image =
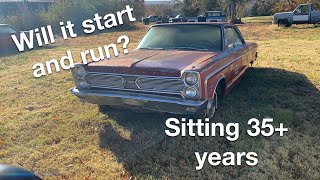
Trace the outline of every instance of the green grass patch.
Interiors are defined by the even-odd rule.
[[[273,16],[257,16],[255,17],[245,17],[241,19],[243,23],[272,23],[273,19]]]

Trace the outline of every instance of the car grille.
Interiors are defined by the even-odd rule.
[[[140,89],[149,90],[159,91],[178,92],[182,92],[185,86],[184,82],[180,79],[169,79],[151,78],[138,78],[137,83]]]
[[[85,77],[85,79],[91,87],[99,87],[104,88],[102,87],[109,88],[123,88],[124,86],[124,79],[120,76],[101,75],[96,75],[88,74]]]
[[[179,78],[170,78],[148,77],[144,77],[125,75],[102,74],[94,73],[87,73],[84,78],[87,82],[93,88],[119,89],[128,90],[142,91],[151,92],[160,92],[178,94],[182,92],[185,87],[184,81]]]

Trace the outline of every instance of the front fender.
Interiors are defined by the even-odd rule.
[[[213,77],[208,76],[205,81],[205,97],[206,99],[210,99],[213,98],[213,95],[218,85],[221,80],[225,79],[225,76],[222,74],[218,74],[216,75],[211,76]]]

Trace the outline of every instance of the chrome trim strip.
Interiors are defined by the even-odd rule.
[[[156,91],[144,90],[132,89],[116,88],[111,88],[98,85],[90,85],[90,87],[97,88],[102,88],[112,90],[123,90],[127,91],[140,92],[145,92],[152,93],[150,92],[156,93],[154,92],[158,93],[163,94],[168,94],[181,95],[181,93],[179,92],[162,91]]]
[[[178,98],[164,96],[151,94],[141,94],[137,95],[130,93],[126,92],[112,91],[97,91],[79,90],[76,88],[70,88],[70,92],[78,97],[80,100],[95,104],[104,104],[108,102],[112,105],[130,105],[129,101],[132,102],[136,102],[135,106],[139,106],[143,108],[143,109],[147,109],[157,111],[181,114],[191,113],[193,114],[205,105],[207,101],[205,100],[201,101],[191,100],[186,100]],[[162,106],[164,108],[158,108]]]
[[[228,66],[230,65],[245,55],[247,54],[245,53],[244,53],[239,56],[231,60],[226,64],[222,66],[208,75],[207,76],[205,79],[205,96],[207,100],[208,98],[208,80],[213,76],[219,72],[224,69]]]
[[[234,84],[234,82],[238,80],[241,76],[248,68],[248,66],[246,66],[234,79],[227,87],[228,88]]]
[[[169,79],[181,79],[182,75],[180,77],[176,77],[160,76],[152,76],[142,75],[128,74],[124,74],[110,73],[94,72],[87,72],[87,74],[98,75],[105,75],[120,76],[124,76],[129,77],[127,76],[131,77],[129,76],[133,77],[131,76],[138,77],[154,78]]]
[[[98,93],[100,92],[98,91],[92,91],[84,90],[80,91],[76,88],[71,88],[70,91],[72,94],[79,95],[89,95],[104,96],[108,96],[124,98],[134,99],[138,99],[147,101],[150,100],[160,102],[166,102],[179,104],[184,105],[198,105],[202,104],[207,101],[205,101],[185,100],[183,100],[177,98],[169,97],[165,97],[154,95],[138,96],[134,95],[130,95],[126,93],[118,93],[113,91],[113,93],[109,92]],[[155,98],[155,97],[159,97],[160,98]]]

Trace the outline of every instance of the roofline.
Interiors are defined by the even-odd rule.
[[[29,0],[25,2],[29,3],[54,3],[54,0]],[[0,0],[0,3],[20,3],[24,2],[24,0],[10,0],[12,1],[4,0]]]
[[[156,24],[151,26],[151,27],[162,26],[178,25],[209,25],[224,26],[235,26],[235,25],[230,23],[224,22],[181,22],[179,23],[172,23]]]

